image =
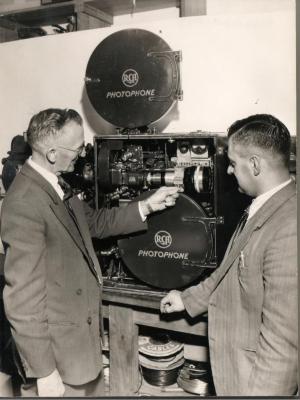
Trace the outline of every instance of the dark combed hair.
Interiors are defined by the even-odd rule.
[[[39,142],[43,142],[51,136],[57,136],[59,132],[65,125],[67,122],[74,121],[80,125],[82,125],[82,119],[78,112],[72,109],[62,109],[50,108],[45,110],[41,111],[33,116],[30,121],[27,131],[25,133],[26,139],[29,145],[32,147]]]
[[[256,114],[235,122],[228,128],[228,138],[231,137],[233,142],[242,145],[251,145],[273,153],[275,155],[279,155],[282,159],[283,163],[287,166],[289,165],[290,152],[291,148],[291,139],[290,134],[287,128],[283,123],[273,116],[268,114]]]

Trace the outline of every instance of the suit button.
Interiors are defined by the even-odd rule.
[[[208,304],[212,307],[216,307],[216,304],[214,303],[210,303]]]
[[[87,323],[90,325],[92,322],[92,318],[90,317],[87,318]]]
[[[77,289],[76,293],[77,295],[81,295],[82,293],[82,289],[78,288],[80,289]]]

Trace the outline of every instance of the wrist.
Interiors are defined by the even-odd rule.
[[[144,215],[146,216],[154,212],[154,211],[151,206],[150,203],[146,200],[142,201],[141,200],[140,205],[141,209]]]

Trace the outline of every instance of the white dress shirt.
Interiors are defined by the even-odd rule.
[[[58,183],[58,176],[53,173],[42,167],[32,160],[31,156],[27,161],[28,164],[41,175],[48,181],[57,193],[61,199],[63,201],[64,193],[62,189]]]
[[[263,206],[263,204],[277,192],[289,184],[292,180],[293,179],[289,179],[281,184],[260,195],[254,199],[253,200],[251,204],[249,209],[249,213],[247,221]]]

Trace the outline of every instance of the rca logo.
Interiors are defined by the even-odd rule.
[[[139,79],[138,73],[133,69],[129,69],[125,71],[124,71],[122,75],[122,80],[123,84],[127,87],[132,87],[136,85],[138,83]]]
[[[166,231],[158,231],[155,235],[154,239],[157,246],[164,249],[169,248],[172,243],[172,236]]]

